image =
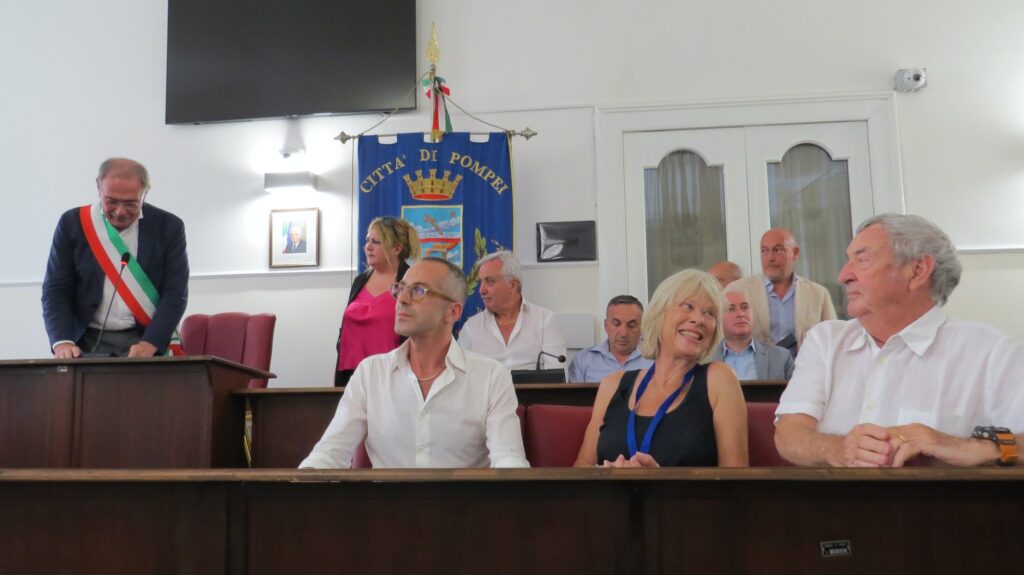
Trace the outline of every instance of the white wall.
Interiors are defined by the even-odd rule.
[[[441,44],[440,71],[450,83],[456,103],[500,125],[538,130],[540,137],[513,141],[516,188],[516,248],[524,262],[534,262],[534,222],[596,218],[594,107],[889,90],[897,67],[927,66],[930,76],[926,91],[897,97],[907,210],[936,220],[960,246],[1024,246],[1024,96],[1024,44],[1017,29],[1024,18],[1024,2],[997,0],[976,4],[948,1],[867,0],[855,3],[790,0],[766,3],[733,0],[620,2],[611,0],[489,2],[420,0],[417,42],[423,46],[434,21]],[[352,148],[330,139],[341,130],[354,134],[376,123],[378,116],[274,120],[201,126],[163,125],[166,4],[113,0],[88,3],[51,0],[7,5],[0,23],[0,70],[4,136],[0,140],[5,206],[0,218],[7,250],[0,256],[0,304],[7,328],[0,337],[0,359],[47,356],[39,304],[39,288],[53,226],[62,210],[91,201],[95,167],[108,155],[127,155],[147,163],[155,182],[149,200],[184,217],[193,272],[189,312],[272,311],[279,316],[273,367],[282,385],[317,385],[329,382],[335,335],[349,281],[352,258]],[[964,255],[965,278],[948,306],[954,314],[993,323],[1024,338],[1024,309],[1005,296],[1024,289],[1021,252]],[[307,274],[267,270],[267,217],[270,208],[315,206],[323,209],[322,268]],[[596,265],[527,268],[527,296],[559,311],[602,313]],[[276,151],[287,143],[304,143],[311,168],[322,176],[322,193],[288,202],[261,192],[262,173],[277,169]],[[426,109],[389,121],[378,133],[426,129]],[[455,115],[456,129],[483,130],[482,126]]]

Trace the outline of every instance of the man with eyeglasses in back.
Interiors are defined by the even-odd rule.
[[[299,468],[348,468],[359,443],[364,440],[367,453],[374,468],[528,467],[516,410],[518,404],[509,371],[498,362],[462,348],[452,336],[453,325],[460,319],[468,290],[466,278],[459,267],[441,258],[424,257],[411,267],[400,282],[391,285],[391,292],[396,301],[395,332],[408,339],[394,351],[365,358],[354,371],[330,425]]]
[[[822,321],[836,319],[836,313],[829,293],[825,287],[794,273],[794,265],[800,254],[800,249],[793,235],[787,229],[773,228],[763,234],[760,244],[760,254],[763,273],[747,277],[730,283],[724,292],[740,291],[746,295],[754,318],[755,331],[754,338],[789,350],[794,354],[810,328]]]
[[[53,355],[61,359],[72,359],[86,354],[138,357],[154,356],[167,348],[186,308],[189,271],[184,227],[182,219],[143,201],[150,187],[148,171],[141,163],[125,158],[109,158],[100,165],[97,181],[98,202],[66,211],[60,219],[54,235],[42,289],[43,316]]]

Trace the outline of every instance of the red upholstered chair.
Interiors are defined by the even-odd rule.
[[[373,467],[365,447],[365,442],[360,442],[352,459],[351,464],[351,469],[369,469]]]
[[[365,447],[365,442],[360,442],[352,459],[352,469],[364,469],[373,468]],[[520,405],[517,408],[516,413],[520,421],[521,432],[524,436],[524,445],[525,443],[526,428],[525,419],[526,410],[524,406]]]
[[[778,406],[778,403],[747,402],[748,414],[748,434],[749,466],[754,467],[770,467],[791,466],[791,464],[782,458],[777,452],[774,441],[775,428],[774,423],[775,411]]]
[[[269,370],[271,359],[274,329],[276,322],[276,316],[272,314],[257,314],[253,315],[237,312],[229,312],[212,315],[196,314],[186,317],[182,323],[180,333],[183,349],[187,355],[212,355],[250,367],[263,370]],[[263,388],[267,386],[267,379],[251,379],[248,388]]]
[[[527,441],[528,435],[526,417],[526,406],[521,404],[517,406],[516,413],[520,423],[520,428],[524,446],[524,450],[527,449]]]
[[[528,407],[526,421],[526,452],[532,467],[571,467],[576,460],[592,411],[592,407],[533,404]]]

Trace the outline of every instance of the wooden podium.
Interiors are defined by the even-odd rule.
[[[179,357],[78,359],[72,361],[51,359],[0,361],[0,468],[237,468],[246,466],[243,448],[244,401],[231,395],[232,390],[245,388],[250,378],[276,377],[268,373],[208,355]]]

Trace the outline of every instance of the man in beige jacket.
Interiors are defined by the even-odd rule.
[[[747,295],[755,321],[755,338],[795,350],[810,328],[822,321],[836,318],[836,313],[828,291],[821,285],[795,274],[793,268],[801,250],[789,230],[776,228],[766,231],[761,239],[760,248],[762,273],[735,281],[726,288],[726,292],[738,291]]]

